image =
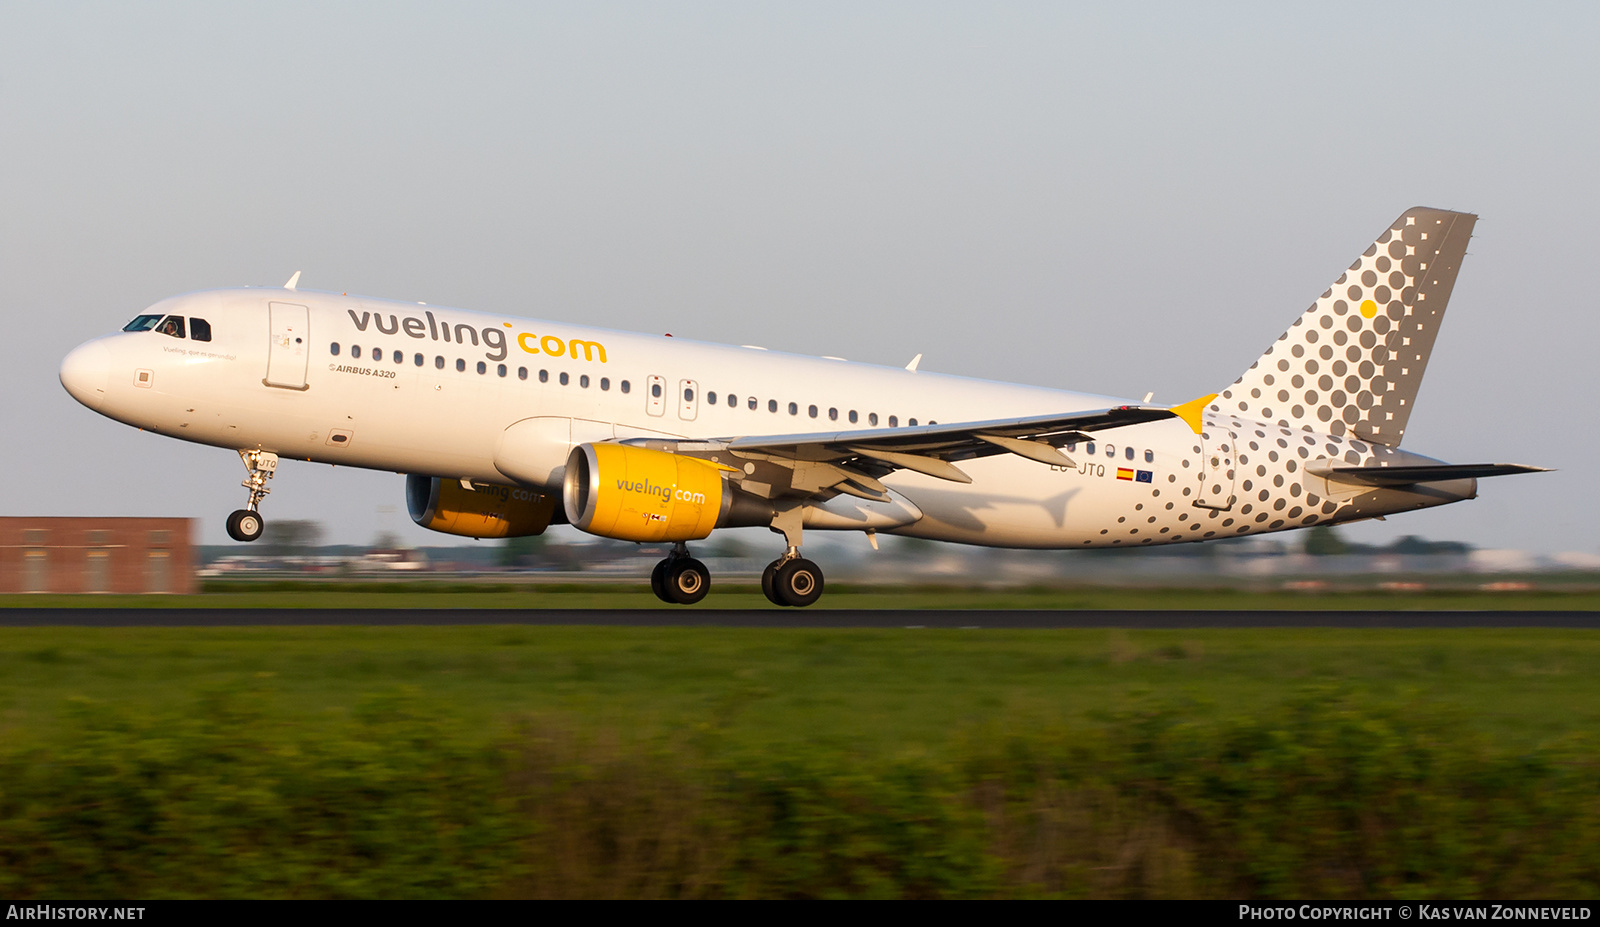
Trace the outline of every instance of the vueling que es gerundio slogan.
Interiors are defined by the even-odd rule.
[[[432,311],[425,311],[422,318],[411,316],[402,317],[349,309],[348,313],[358,332],[366,332],[370,324],[379,334],[392,335],[402,333],[414,339],[486,347],[485,356],[490,361],[504,361],[508,353],[507,336],[514,333],[487,326],[480,329],[465,323],[452,324],[446,321],[436,319]],[[607,354],[604,345],[596,341],[575,338],[565,340],[552,335],[539,336],[530,332],[518,332],[513,339],[519,348],[529,354],[607,363]],[[515,329],[511,322],[503,323],[504,329]]]

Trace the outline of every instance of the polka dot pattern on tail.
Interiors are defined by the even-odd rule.
[[[1476,219],[1475,215],[1416,207],[1399,217],[1238,380],[1220,395],[1208,411],[1327,433],[1398,447]]]

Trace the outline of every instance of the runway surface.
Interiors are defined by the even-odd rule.
[[[37,609],[0,609],[0,627],[133,627],[570,625],[636,627],[857,628],[1036,629],[1108,628],[1153,629],[1322,627],[1327,628],[1546,628],[1600,629],[1600,612],[1558,611],[1305,611],[1181,610],[810,610],[773,609],[729,610],[693,609],[631,610],[530,609],[526,610],[460,609],[106,609],[84,608]]]

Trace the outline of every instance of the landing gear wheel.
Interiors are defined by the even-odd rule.
[[[257,540],[264,531],[264,522],[258,512],[242,509],[234,512],[228,517],[226,524],[227,533],[236,541],[249,542]]]
[[[652,571],[650,582],[652,591],[658,599],[670,603],[674,601],[667,596],[665,576],[671,560],[663,559],[656,564]]]
[[[788,603],[779,598],[775,590],[775,577],[783,561],[774,561],[764,569],[761,580],[762,592],[769,601],[776,605],[786,607]]]
[[[690,557],[669,559],[663,572],[663,582],[666,600],[678,604],[694,604],[703,599],[709,591],[710,585],[709,570],[699,561]]]
[[[794,558],[784,563],[776,570],[772,583],[774,600],[782,599],[783,604],[798,607],[809,606],[818,600],[823,592],[824,581],[822,572],[816,564],[804,558]]]

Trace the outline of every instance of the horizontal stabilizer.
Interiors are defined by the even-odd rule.
[[[1373,467],[1336,466],[1308,467],[1308,472],[1331,481],[1386,487],[1464,479],[1476,479],[1494,476],[1538,472],[1549,472],[1547,468],[1516,464],[1477,464]]]

